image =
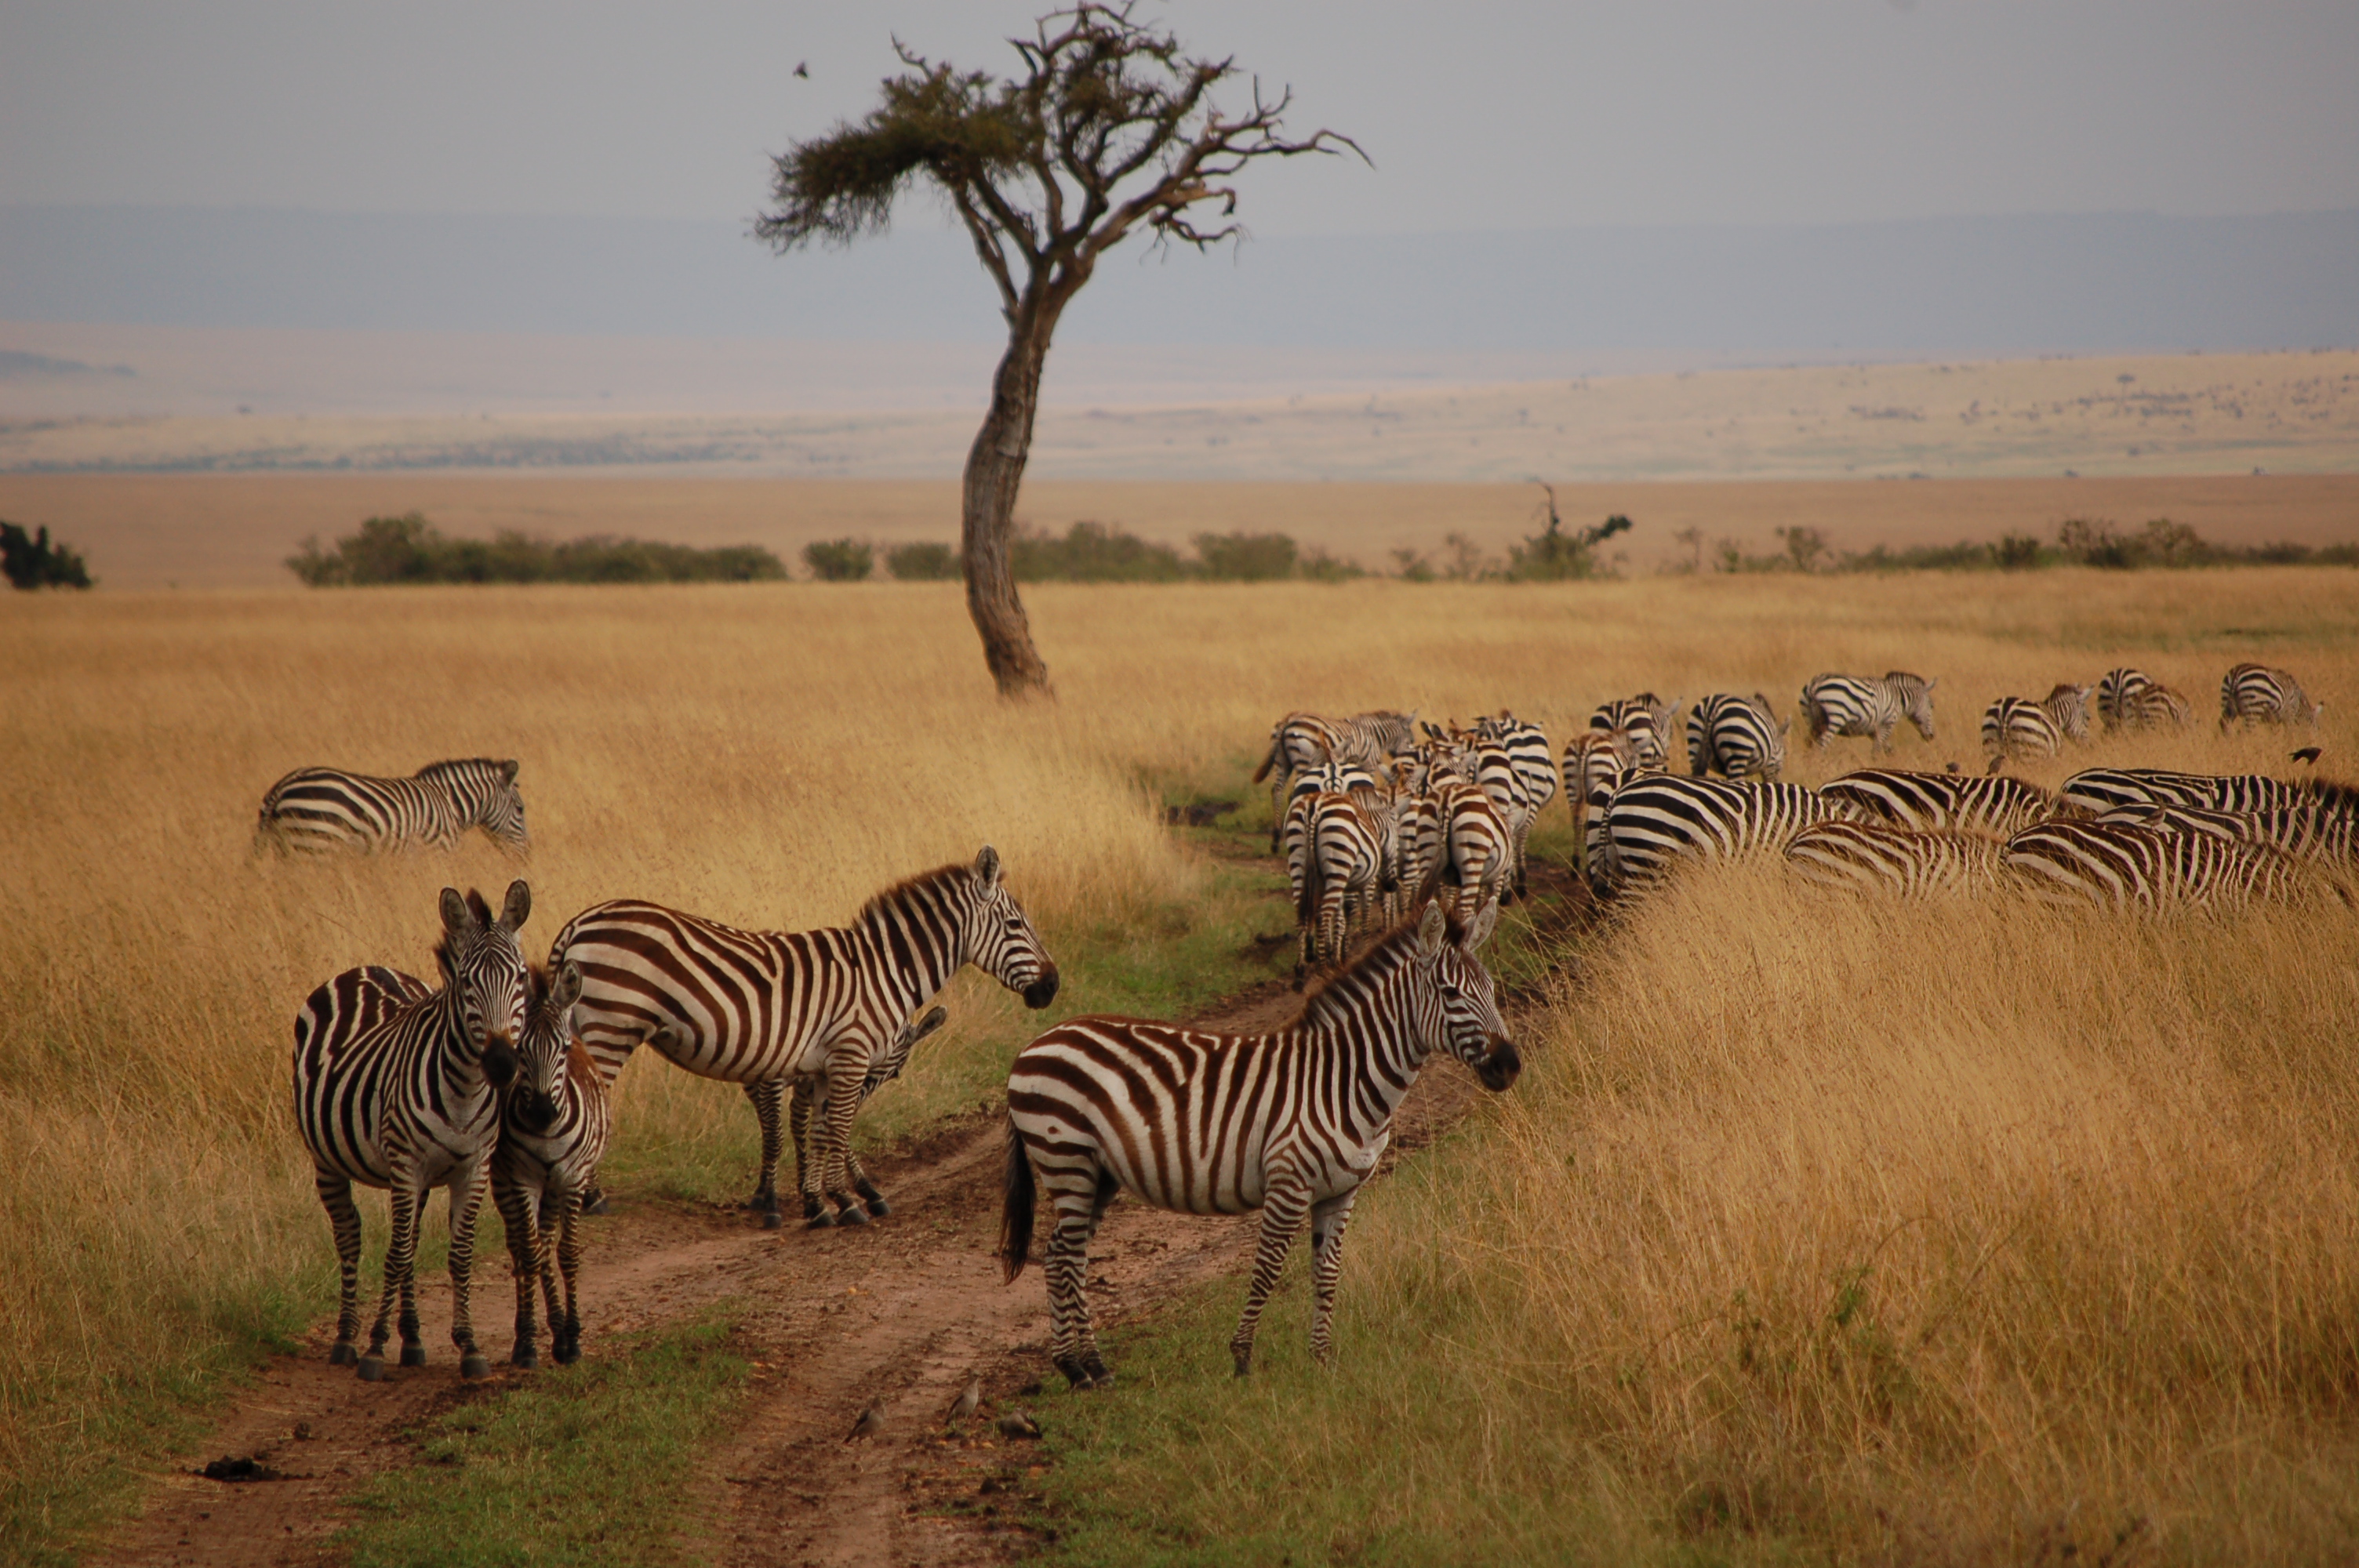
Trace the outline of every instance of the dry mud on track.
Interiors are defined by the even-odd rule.
[[[679,1321],[724,1298],[745,1303],[736,1346],[757,1368],[731,1438],[687,1484],[694,1519],[726,1564],[940,1564],[998,1562],[1030,1544],[1019,1525],[1038,1454],[1028,1442],[1000,1439],[991,1420],[1023,1404],[1022,1387],[1049,1376],[1047,1295],[1036,1268],[1008,1287],[994,1257],[1005,1152],[1004,1121],[978,1117],[952,1122],[899,1158],[872,1165],[896,1209],[886,1221],[853,1229],[764,1231],[742,1210],[626,1202],[594,1226],[584,1267],[585,1356],[595,1358],[614,1335]],[[322,1564],[339,1560],[328,1539],[351,1519],[349,1495],[374,1476],[417,1462],[409,1431],[433,1415],[533,1374],[505,1368],[513,1297],[504,1249],[478,1257],[475,1317],[495,1374],[479,1385],[462,1383],[450,1343],[447,1275],[420,1282],[430,1365],[369,1385],[326,1362],[333,1321],[316,1325],[300,1354],[274,1358],[204,1442],[196,1458],[252,1456],[288,1478],[228,1485],[184,1470],[160,1478],[145,1509],[86,1560],[123,1567]],[[1255,1219],[1180,1217],[1119,1201],[1093,1245],[1090,1286],[1102,1327],[1150,1310],[1190,1284],[1244,1267],[1256,1239]],[[1394,1153],[1426,1142],[1480,1091],[1455,1062],[1428,1070],[1397,1120]],[[1268,1029],[1292,1016],[1299,999],[1274,985],[1240,997],[1198,1022],[1237,1031]],[[980,1373],[986,1392],[982,1412],[957,1436],[945,1436],[944,1413],[970,1377]],[[846,1444],[845,1435],[869,1404],[882,1405],[884,1427],[874,1439]]]

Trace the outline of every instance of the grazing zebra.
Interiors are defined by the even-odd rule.
[[[409,778],[377,778],[323,768],[303,768],[282,778],[267,791],[256,822],[255,847],[286,852],[375,851],[414,846],[445,848],[477,825],[495,841],[522,855],[529,849],[523,801],[516,784],[519,763],[514,760],[466,759],[429,763]]]
[[[495,920],[479,893],[441,892],[442,939],[436,951],[443,987],[436,991],[412,977],[377,967],[345,971],[314,990],[298,1013],[292,1066],[296,1120],[314,1161],[317,1190],[333,1228],[341,1267],[341,1305],[332,1365],[353,1363],[363,1380],[379,1380],[395,1295],[400,1294],[401,1366],[423,1366],[413,1266],[419,1217],[428,1195],[439,1185],[450,1188],[450,1266],[454,1295],[452,1338],[462,1354],[462,1376],[482,1376],[489,1366],[475,1346],[469,1310],[473,1228],[501,1118],[498,1092],[512,1081],[526,1016],[528,976],[515,935],[530,912],[529,889],[517,880]],[[353,1183],[389,1190],[393,1223],[379,1307],[365,1356],[355,1353],[361,1221],[351,1193]]]
[[[2192,720],[2192,708],[2182,695],[2132,667],[2120,667],[2108,672],[2095,689],[2095,712],[2107,730],[2117,729],[2181,728]]]
[[[1405,891],[1432,887],[1449,890],[1440,894],[1462,922],[1470,922],[1482,909],[1500,901],[1514,860],[1513,831],[1494,801],[1481,788],[1453,775],[1442,775],[1430,789],[1408,799],[1398,831],[1401,845],[1398,883]]]
[[[2179,905],[2225,906],[2256,901],[2286,902],[2299,898],[2321,884],[2310,870],[2275,848],[2201,834],[2165,832],[2144,827],[2071,821],[2042,824],[2017,834],[2005,844],[2002,862],[2021,886],[2047,902],[2146,910]]]
[[[2063,804],[2095,816],[2126,806],[2163,805],[2235,812],[2250,812],[2300,806],[2320,786],[2313,781],[2283,780],[2257,774],[2226,775],[2190,774],[2158,769],[2087,769],[2067,779],[2059,794]]]
[[[1390,889],[1393,869],[1385,853],[1384,833],[1351,794],[1323,793],[1297,798],[1289,807],[1286,832],[1288,869],[1302,944],[1294,983],[1299,989],[1310,967],[1343,959],[1351,933],[1368,923]]]
[[[1644,773],[1663,772],[1669,766],[1669,750],[1681,700],[1665,704],[1650,691],[1602,704],[1593,713],[1588,723],[1590,730],[1621,734],[1631,742],[1636,766]]]
[[[1228,1035],[1127,1018],[1081,1017],[1043,1033],[1018,1054],[1008,1082],[1009,1135],[1000,1251],[1010,1283],[1030,1260],[1038,1181],[1056,1216],[1045,1261],[1053,1322],[1051,1357],[1076,1388],[1112,1382],[1096,1344],[1083,1286],[1088,1245],[1112,1199],[1124,1191],[1161,1208],[1202,1215],[1263,1211],[1256,1264],[1232,1350],[1237,1376],[1249,1373],[1256,1323],[1306,1214],[1312,1233],[1314,1302],[1311,1352],[1326,1362],[1343,1234],[1357,1190],[1387,1147],[1392,1115],[1430,1056],[1443,1051],[1462,1060],[1495,1093],[1515,1082],[1521,1062],[1497,1006],[1493,979],[1476,955],[1497,918],[1489,907],[1463,928],[1431,902],[1310,997],[1295,1022],[1267,1035]]]
[[[2129,824],[2173,833],[2197,833],[2273,847],[2299,860],[2351,870],[2359,867],[2359,795],[2343,786],[2326,785],[2299,805],[2250,811],[2228,811],[2181,806],[2134,805],[2119,807],[2097,818],[2100,824]]]
[[[1806,684],[1801,690],[1799,708],[1809,746],[1815,751],[1833,736],[1874,737],[1873,754],[1893,751],[1892,734],[1905,717],[1929,742],[1936,737],[1931,693],[1939,682],[1894,670],[1880,679],[1822,674]]]
[[[576,1013],[582,1038],[610,1085],[634,1048],[647,1043],[691,1073],[744,1085],[763,1121],[764,1150],[752,1206],[767,1216],[776,1212],[775,1175],[780,1151],[777,1085],[800,1077],[824,1078],[827,1106],[815,1132],[816,1182],[840,1212],[810,1217],[813,1225],[867,1221],[848,1173],[850,1131],[864,1080],[908,1020],[965,963],[984,969],[1037,1010],[1049,1004],[1059,986],[1058,970],[1001,879],[1000,857],[986,845],[972,868],[952,864],[909,879],[871,898],[850,926],[794,933],[747,932],[641,901],[615,901],[578,914],[556,937],[549,964],[579,963],[585,985]]]
[[[1777,722],[1767,696],[1757,693],[1751,697],[1716,693],[1700,700],[1690,711],[1687,728],[1691,775],[1699,777],[1716,771],[1732,780],[1754,778],[1776,783],[1785,761],[1785,737],[1792,721]]]
[[[1991,889],[1997,882],[2002,848],[1997,840],[1974,833],[1901,829],[1879,824],[1834,819],[1806,827],[1788,841],[1785,852],[1789,871],[1799,881],[1816,886],[1905,897],[1951,895]]]
[[[1582,843],[1581,869],[1594,892],[1602,893],[1605,886],[1604,827],[1605,807],[1614,790],[1638,773],[1634,749],[1627,737],[1618,731],[1591,730],[1575,736],[1566,748],[1562,761],[1563,788],[1574,816],[1574,826]]]
[[[1329,719],[1304,712],[1290,713],[1272,728],[1270,748],[1252,776],[1254,784],[1268,779],[1272,788],[1272,851],[1278,849],[1286,799],[1296,773],[1326,762],[1354,762],[1373,770],[1382,765],[1389,756],[1412,745],[1416,735],[1416,713],[1376,709],[1345,719]]]
[[[2315,728],[2322,713],[2323,702],[2311,702],[2290,672],[2254,663],[2239,663],[2223,678],[2221,729],[2234,722],[2287,725],[2300,721]]]
[[[1821,787],[1822,796],[1852,808],[1855,816],[1919,832],[1970,833],[2003,838],[2055,815],[2060,807],[2057,797],[2029,782],[2006,775],[1975,776],[1888,770],[1862,770],[1836,779]]]
[[[2137,695],[2156,684],[2147,675],[2135,668],[2125,666],[2110,670],[2098,683],[2094,696],[2095,714],[2107,730],[2123,725],[2125,708]]]
[[[2060,683],[2041,701],[2007,696],[1993,703],[1983,717],[1981,731],[1984,753],[1994,759],[2058,755],[2066,739],[2084,742],[2089,733],[2088,686]]]
[[[1680,863],[1739,859],[1778,851],[1801,827],[1844,815],[1846,808],[1802,786],[1781,784],[1741,784],[1690,777],[1665,776],[1637,778],[1614,793],[1606,808],[1606,852],[1610,881],[1617,889],[1647,889],[1658,885]]]
[[[552,1358],[561,1366],[579,1360],[581,1324],[577,1289],[582,1248],[581,1212],[607,1143],[612,1119],[606,1086],[576,1033],[571,1011],[583,985],[578,967],[568,963],[552,980],[545,971],[532,970],[527,1019],[518,1050],[516,1076],[503,1097],[498,1144],[491,1163],[491,1192],[506,1230],[517,1293],[512,1365],[536,1366],[535,1289],[545,1294]]]

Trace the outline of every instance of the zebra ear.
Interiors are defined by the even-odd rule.
[[[501,773],[506,782],[512,784],[516,782],[519,772],[519,762],[516,760],[506,760],[499,764]]]
[[[549,993],[549,1001],[553,1007],[561,1011],[571,1007],[580,998],[582,987],[582,978],[578,964],[569,959],[562,967]]]
[[[1487,903],[1467,930],[1460,944],[1461,950],[1471,956],[1487,941],[1495,930],[1499,914],[1499,906],[1495,903]]]
[[[467,930],[474,919],[466,901],[454,887],[446,887],[440,892],[440,913],[447,932],[455,935]]]
[[[1439,957],[1442,946],[1447,921],[1440,902],[1436,900],[1428,903],[1418,931],[1418,955],[1420,959],[1430,961]]]
[[[974,872],[986,888],[995,886],[998,883],[1001,873],[1001,863],[995,849],[989,845],[984,845],[974,864]]]
[[[520,927],[528,917],[531,906],[531,894],[527,884],[522,878],[512,882],[506,893],[500,920],[502,925],[512,932]]]
[[[1938,686],[1938,676],[1928,680],[1925,684],[1926,690],[1930,693],[1934,687]]]

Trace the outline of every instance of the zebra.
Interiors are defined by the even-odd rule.
[[[2222,683],[2222,730],[2235,722],[2288,725],[2299,720],[2315,729],[2322,714],[2323,702],[2310,702],[2295,677],[2288,671],[2248,662],[2238,664],[2228,671]]]
[[[495,919],[479,893],[442,890],[443,938],[435,951],[443,985],[438,991],[399,971],[375,967],[345,971],[313,990],[297,1015],[292,1065],[295,1119],[313,1159],[317,1191],[333,1228],[341,1269],[340,1314],[331,1365],[354,1364],[362,1380],[379,1381],[395,1294],[400,1292],[400,1366],[423,1366],[413,1265],[420,1210],[435,1186],[450,1188],[450,1267],[454,1294],[452,1338],[462,1354],[462,1376],[483,1377],[490,1368],[473,1341],[470,1303],[473,1230],[501,1118],[498,1092],[514,1079],[527,1009],[527,973],[515,934],[531,910],[529,888],[516,880]],[[351,1193],[353,1183],[389,1190],[393,1223],[380,1303],[365,1355],[355,1352],[361,1221]]]
[[[1669,747],[1682,698],[1665,704],[1650,691],[1631,697],[1613,700],[1599,706],[1589,718],[1590,730],[1623,734],[1632,744],[1636,765],[1643,772],[1663,772],[1669,766]]]
[[[1256,784],[1268,778],[1272,790],[1271,851],[1278,850],[1286,800],[1294,774],[1328,762],[1353,762],[1373,769],[1414,741],[1417,713],[1377,709],[1346,719],[1329,719],[1305,712],[1289,713],[1272,729],[1269,750],[1251,777]]]
[[[1731,694],[1713,694],[1700,700],[1691,709],[1686,729],[1692,777],[1716,771],[1732,780],[1753,778],[1776,783],[1785,762],[1785,737],[1792,721],[1777,722],[1768,697],[1756,692],[1751,698]]]
[[[2134,805],[2121,806],[2095,819],[2102,825],[2128,824],[2172,833],[2197,833],[2273,847],[2300,860],[2335,866],[2345,870],[2359,869],[2359,795],[2343,786],[2327,785],[2298,805],[2249,811],[2228,811],[2183,806]]]
[[[1781,784],[1742,784],[1690,777],[1662,776],[1637,778],[1614,793],[1606,808],[1606,854],[1610,884],[1616,889],[1648,889],[1660,883],[1677,865],[1688,861],[1733,860],[1777,851],[1801,827],[1844,815],[1846,808],[1802,786]]]
[[[1830,819],[1803,828],[1788,842],[1785,854],[1789,871],[1799,881],[1815,886],[1911,897],[1956,894],[1985,890],[1997,884],[2002,848],[1997,840],[1974,833],[1904,829],[1875,823]]]
[[[1890,770],[1861,770],[1829,782],[1819,791],[1823,796],[1851,808],[1856,818],[1921,832],[1970,833],[2004,838],[2066,809],[2055,795],[2024,780],[2003,774],[1977,776]]]
[[[2192,708],[2182,695],[2133,667],[2118,667],[2107,673],[2096,687],[2094,703],[2096,714],[2107,730],[2117,729],[2182,728],[2192,720]]]
[[[1907,672],[1890,671],[1881,680],[1822,673],[1801,688],[1799,708],[1810,749],[1818,750],[1832,736],[1873,736],[1873,755],[1893,751],[1892,735],[1903,718],[1913,724],[1926,741],[1936,738],[1931,693],[1939,683]]]
[[[1343,961],[1351,932],[1366,924],[1390,890],[1394,869],[1387,861],[1383,832],[1352,795],[1344,793],[1325,793],[1298,797],[1289,807],[1286,833],[1289,874],[1302,945],[1293,983],[1300,989],[1310,968],[1320,963]]]
[[[1522,1065],[1497,1005],[1494,982],[1477,955],[1497,919],[1493,906],[1462,926],[1434,901],[1310,996],[1296,1021],[1266,1035],[1229,1035],[1125,1018],[1082,1016],[1043,1033],[1019,1052],[1009,1076],[1007,1154],[1000,1248],[1006,1280],[1013,1283],[1030,1260],[1038,1188],[1045,1187],[1055,1218],[1044,1261],[1053,1320],[1051,1358],[1076,1389],[1113,1382],[1097,1346],[1083,1286],[1088,1246],[1109,1203],[1123,1191],[1159,1207],[1199,1215],[1263,1211],[1256,1260],[1232,1350],[1236,1376],[1249,1374],[1257,1321],[1307,1213],[1312,1235],[1314,1302],[1310,1350],[1321,1364],[1329,1359],[1343,1237],[1357,1191],[1388,1145],[1392,1115],[1430,1056],[1445,1051],[1466,1064],[1489,1091],[1506,1091]]]
[[[2311,780],[2285,780],[2259,774],[2215,775],[2176,773],[2164,770],[2100,768],[2085,770],[2068,778],[2060,791],[2060,802],[2093,816],[2126,806],[2154,805],[2180,806],[2221,811],[2247,812],[2299,807],[2321,787]]]
[[[577,1290],[582,1245],[580,1217],[611,1132],[611,1107],[607,1087],[574,1028],[573,1009],[583,988],[580,968],[569,962],[553,977],[538,968],[530,971],[527,1014],[517,1053],[516,1075],[502,1098],[499,1138],[491,1163],[491,1193],[506,1228],[516,1283],[516,1311],[511,1364],[527,1368],[537,1365],[535,1290],[545,1295],[552,1359],[564,1366],[580,1358],[581,1320]]]
[[[824,1212],[818,1185],[819,1161],[808,1156],[811,1126],[824,1123],[826,1099],[824,1079],[808,1075],[795,1079],[788,1108],[788,1133],[796,1157],[796,1189],[801,1194],[805,1219],[814,1219]],[[916,1044],[947,1023],[947,1011],[937,1005],[904,1026],[893,1044],[874,1062],[858,1092],[862,1104],[885,1084],[899,1076]],[[854,1191],[861,1195],[871,1217],[883,1217],[891,1214],[890,1205],[866,1174],[856,1155],[847,1151],[847,1169]],[[762,1085],[764,1094],[755,1100],[766,1141],[777,1141],[777,1084]],[[777,1228],[775,1208],[766,1216],[766,1224]]]
[[[2060,682],[2040,701],[2007,696],[1994,702],[1984,715],[1981,730],[1984,753],[1995,760],[2022,756],[2049,756],[2060,753],[2064,741],[2085,741],[2089,731],[2088,699],[2091,687]]]
[[[1574,827],[1581,838],[1581,870],[1595,892],[1603,892],[1605,871],[1604,847],[1605,807],[1613,793],[1638,772],[1634,746],[1621,731],[1591,730],[1575,736],[1566,746],[1561,763],[1563,789],[1574,816]]]
[[[1529,834],[1540,809],[1556,793],[1555,771],[1549,767],[1546,795],[1536,795],[1525,765],[1505,743],[1480,738],[1478,732],[1453,731],[1446,734],[1429,722],[1428,777],[1436,766],[1446,767],[1459,777],[1475,784],[1488,798],[1507,832],[1509,846],[1500,895],[1506,903],[1527,891],[1526,851]],[[1546,766],[1546,738],[1532,726],[1518,726],[1538,738],[1542,765]]]
[[[1514,860],[1513,831],[1494,801],[1481,788],[1453,775],[1444,775],[1430,789],[1408,798],[1399,827],[1401,849],[1397,882],[1402,889],[1439,888],[1451,890],[1440,894],[1462,922],[1471,921],[1484,908],[1500,902]]]
[[[519,762],[479,758],[434,762],[408,778],[378,778],[326,768],[304,768],[284,776],[266,792],[257,820],[255,847],[281,852],[377,851],[413,846],[445,848],[479,825],[495,842],[520,855],[530,849],[523,802],[516,784]]]
[[[2234,905],[2253,901],[2288,902],[2302,896],[2320,884],[2309,868],[2272,847],[2197,833],[2169,833],[2145,827],[2065,820],[2035,826],[2006,840],[2001,860],[2021,887],[2049,903],[2154,910],[2174,905]]]
[[[815,1132],[816,1184],[838,1207],[809,1216],[811,1225],[864,1224],[869,1217],[848,1176],[850,1130],[864,1080],[909,1018],[966,963],[981,968],[1038,1011],[1054,1000],[1060,975],[1024,913],[1004,885],[997,851],[986,845],[972,867],[951,864],[908,879],[871,898],[850,926],[795,933],[747,932],[638,900],[606,902],[577,914],[557,936],[549,957],[551,968],[577,961],[585,984],[576,1014],[584,1042],[610,1086],[633,1050],[644,1042],[691,1073],[744,1085],[763,1123],[763,1154],[751,1206],[767,1217],[776,1214],[775,1175],[780,1151],[777,1085],[803,1076],[825,1079],[827,1106]]]
[[[1538,725],[1516,719],[1510,711],[1504,709],[1495,717],[1477,717],[1473,731],[1479,741],[1504,748],[1536,816],[1556,798],[1559,782],[1547,735]]]
[[[2095,714],[2108,731],[2125,723],[2125,709],[2139,694],[2157,684],[2147,674],[2133,667],[2122,666],[2110,671],[2098,682],[2094,697]]]

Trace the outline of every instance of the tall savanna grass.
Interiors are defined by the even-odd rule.
[[[62,1541],[121,1488],[119,1457],[152,1448],[165,1417],[332,1304],[332,1249],[287,1105],[291,1016],[311,986],[361,962],[430,975],[437,889],[531,881],[530,950],[591,902],[639,895],[753,927],[840,923],[883,883],[995,843],[1070,977],[1058,1013],[1114,1002],[1174,1006],[1239,972],[1205,935],[1281,928],[1159,823],[1163,797],[1242,795],[1272,720],[1287,709],[1412,705],[1439,717],[1510,705],[1562,736],[1606,696],[1765,688],[1781,708],[1820,669],[1913,668],[1942,676],[1940,740],[1901,740],[1901,763],[1973,757],[1979,705],[2133,658],[2209,708],[2221,669],[2246,655],[2290,664],[2329,705],[2324,741],[2348,753],[2359,609],[2346,572],[2260,570],[2127,578],[1661,580],[1525,589],[1397,585],[1034,589],[1027,597],[1060,700],[1009,708],[992,695],[953,584],[12,596],[0,608],[0,784],[11,817],[0,851],[0,1541],[25,1552]],[[1392,1196],[1364,1206],[1347,1311],[1402,1313],[1381,1332],[1409,1335],[1470,1268],[1512,1281],[1544,1260],[1518,1240],[1598,1207],[1544,1184],[1602,1180],[1618,1167],[1548,1166],[1539,1107],[1568,1125],[1628,1099],[1671,1128],[1682,1103],[1735,1143],[1720,1164],[1773,1173],[1778,1149],[1815,1149],[1824,1182],[1855,1183],[1878,1163],[1741,1120],[1736,1108],[1784,1081],[1767,1072],[1658,1083],[1647,1072],[1707,1070],[1720,1032],[1775,1013],[1778,993],[1718,979],[1742,948],[1649,949],[1646,926],[1600,961],[1600,995],[1626,963],[1630,989],[1698,1010],[1694,1050],[1613,1059],[1643,1037],[1573,1027],[1512,1102],[1513,1182],[1467,1190],[1462,1257]],[[249,837],[262,791],[289,768],[319,762],[386,773],[468,754],[519,759],[535,849],[520,867],[475,837],[453,852],[303,864],[255,856]],[[1794,1356],[1807,1302],[1862,1267],[1860,1321],[1913,1333],[1926,1319],[1888,1273],[1938,1232],[1905,1203],[1793,1243],[1794,1261],[1770,1275],[1721,1268],[1645,1289],[1662,1311],[1728,1313],[1740,1288],[1763,1321],[1759,1366]],[[2240,1187],[2121,1119],[2149,1088],[2126,1065],[2084,1132],[2049,1076],[2058,1159],[2151,1157],[2213,1206],[2247,1189],[2271,1216],[2223,1237],[2246,1248],[2342,1191],[2290,1158],[2329,1146],[2338,1100],[2315,1084],[2285,1105],[2310,1141],[2217,1113],[2204,1125],[2268,1150]],[[736,1195],[750,1171],[752,1122],[737,1092],[640,1061],[626,1074],[614,1167],[632,1189]],[[954,1022],[863,1116],[874,1137],[985,1098],[1039,1020],[972,974],[951,996]],[[2300,951],[2291,925],[2223,1006],[2218,1039],[2255,1039],[2301,994],[2342,997],[2315,1036],[2351,1033],[2331,946]],[[1554,1444],[1603,1429],[1639,1457],[1678,1400],[1720,1397],[1617,1352],[1614,1425],[1560,1421]],[[1925,1052],[1963,1025],[1912,991],[1887,1005],[1829,993],[1818,1006]],[[1739,1513],[1760,1493],[1758,1431],[1731,1417],[1712,1446],[1646,1460],[1712,1473]],[[2049,1257],[1985,1216],[1958,1233],[1993,1255],[1929,1343],[1945,1354],[1980,1317],[1981,1282]],[[2212,735],[2118,744],[2109,759],[2282,766],[2283,737]],[[1629,1292],[1658,1267],[1655,1212],[1632,1197],[1588,1289]],[[2306,1410],[2326,1355],[2292,1338],[2274,1345],[2253,1410]],[[1817,973],[1810,923],[1738,923],[1768,977]],[[2047,1342],[2046,1374],[2073,1387],[2108,1306],[2085,1300]],[[1919,1142],[1901,1167],[1989,1205],[2001,1190],[1942,1143]],[[2219,1295],[2250,1255],[2234,1251],[2180,1279],[2177,1298],[2241,1314],[2256,1286]],[[2170,975],[2223,976],[2241,939],[2190,925]],[[2102,1021],[2145,991],[2094,972],[2055,1015]],[[1206,957],[1142,1001],[1110,978],[1182,949]],[[1904,990],[1955,971],[1884,958],[1867,972]],[[1830,1048],[1823,1070],[1908,1076],[1899,1062]],[[2262,1273],[2303,1312],[2332,1313],[2308,1276]],[[1856,744],[1794,765],[1810,783],[1865,759]],[[2000,1379],[1995,1410],[2046,1420],[2049,1407]],[[1659,1357],[1698,1355],[1701,1329],[1667,1339]],[[2066,1165],[2046,1165],[2060,1203],[2079,1197]],[[2011,978],[2030,962],[2013,949],[1987,957]],[[1584,1161],[1637,1146],[1584,1139]]]

